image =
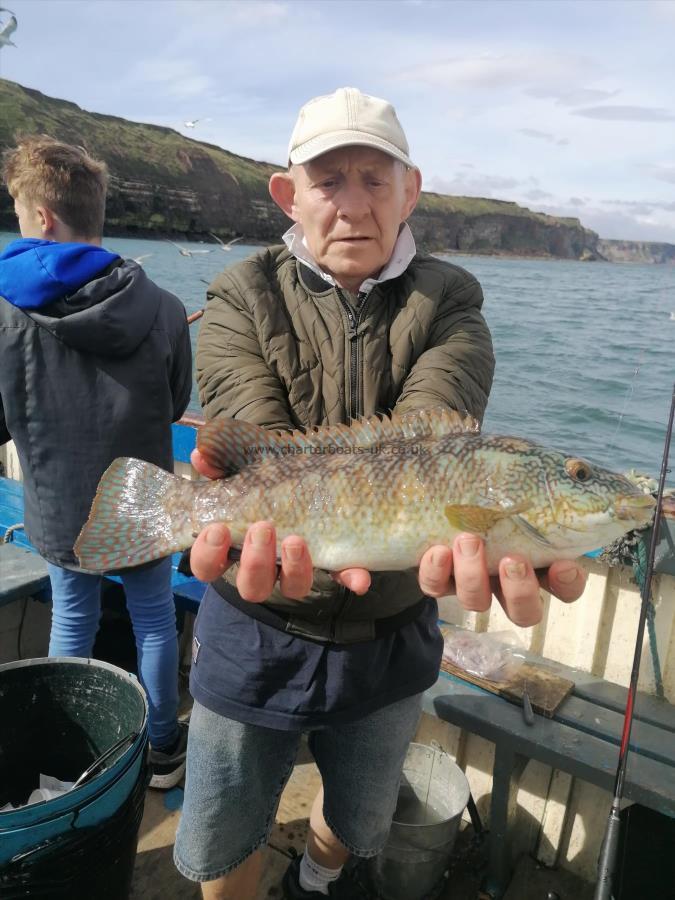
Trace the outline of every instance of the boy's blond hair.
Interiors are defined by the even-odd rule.
[[[85,149],[60,142],[46,135],[31,135],[20,138],[16,147],[5,151],[3,155],[2,178],[12,198],[23,203],[42,205],[53,211],[77,236],[90,238],[101,237],[103,230],[108,173],[106,164],[90,156]]]

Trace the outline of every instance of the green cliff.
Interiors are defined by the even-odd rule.
[[[289,222],[267,195],[268,176],[279,167],[232,154],[216,146],[184,137],[172,129],[89,112],[70,102],[53,98],[0,78],[0,151],[14,144],[18,133],[45,133],[65,141],[86,146],[89,151],[107,162],[111,175],[106,221],[106,233],[149,236],[179,233],[200,238],[211,231],[225,237],[237,234],[258,242],[277,241]],[[487,199],[444,196],[425,191],[409,223],[420,246],[431,252],[493,253],[578,259],[597,259],[597,235],[582,226],[578,220],[558,218],[531,211],[510,202]],[[0,191],[0,228],[15,228],[12,203],[5,191]]]

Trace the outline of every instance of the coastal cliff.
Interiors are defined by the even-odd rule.
[[[210,231],[226,239],[238,234],[253,242],[277,242],[290,223],[268,195],[268,179],[280,167],[233,154],[219,147],[185,137],[173,129],[85,111],[72,102],[53,98],[0,78],[0,151],[13,146],[21,133],[45,133],[63,141],[85,146],[92,154],[106,161],[111,175],[106,214],[106,234],[154,237],[178,234],[203,239]],[[560,218],[533,211],[512,202],[480,198],[446,196],[424,191],[409,222],[420,248],[430,252],[478,253],[576,259],[612,259],[629,257],[629,242],[604,241],[574,218]],[[0,190],[0,228],[16,229],[12,202],[5,190]],[[619,243],[623,249],[607,247]]]
[[[598,239],[597,252],[601,258],[611,262],[639,263],[648,264],[666,264],[675,265],[675,245],[666,243]]]

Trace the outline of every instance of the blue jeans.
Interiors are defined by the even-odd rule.
[[[192,881],[207,882],[227,874],[268,841],[281,794],[293,767],[301,736],[300,731],[284,731],[237,722],[209,710],[195,701],[190,722],[184,802],[174,849],[174,862],[179,871]],[[324,789],[323,817],[333,833],[350,852],[361,857],[376,856],[386,842],[398,796],[399,783],[407,748],[415,733],[421,710],[421,693],[386,706],[354,722],[310,731],[308,743],[320,772]]]
[[[139,678],[146,692],[149,706],[148,721],[150,743],[155,747],[163,747],[171,743],[177,732],[178,688],[178,650],[175,609],[171,581],[171,559],[167,558],[150,568],[130,571],[121,576],[136,643]],[[102,576],[69,570],[47,563],[52,589],[52,620],[49,655],[53,657],[91,657],[100,617]]]

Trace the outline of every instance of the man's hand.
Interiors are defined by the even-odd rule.
[[[278,571],[276,555],[276,536],[273,526],[267,522],[257,522],[249,527],[241,551],[241,560],[236,580],[237,588],[243,599],[253,602],[261,602],[269,597],[279,576],[282,593],[290,599],[300,599],[309,593],[313,578],[312,563],[304,540],[296,536],[287,536],[281,543],[281,564]],[[233,564],[228,555],[231,545],[231,536],[226,524],[214,523],[202,530],[192,548],[190,556],[191,568],[196,577],[209,583],[219,577]],[[214,479],[221,477],[223,472],[209,465],[199,451],[195,449],[191,455],[192,466],[201,474]]]
[[[515,624],[522,627],[534,625],[541,620],[543,608],[540,592],[541,587],[565,602],[573,602],[582,595],[586,581],[586,573],[576,562],[568,560],[555,561],[548,570],[539,576],[524,556],[513,554],[502,559],[499,566],[499,575],[492,578],[488,575],[483,539],[468,533],[457,535],[452,548],[442,545],[432,547],[424,555],[420,563],[419,580],[422,591],[431,596],[438,597],[450,594],[456,594],[462,606],[469,611],[486,611],[490,606],[493,592],[497,596],[509,619]]]

